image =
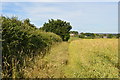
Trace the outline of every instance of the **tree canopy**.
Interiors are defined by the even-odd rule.
[[[72,30],[72,27],[69,22],[63,21],[59,19],[56,20],[52,19],[47,22],[49,23],[44,23],[44,24],[42,28],[39,28],[47,32],[52,32],[58,35],[62,38],[63,41],[68,41],[69,37],[70,39],[70,33],[69,35],[71,28]]]
[[[70,31],[71,34],[74,34],[78,35],[80,33],[77,31]]]

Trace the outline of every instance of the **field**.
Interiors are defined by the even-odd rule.
[[[39,56],[35,59],[33,65],[32,63],[27,67],[24,70],[23,68],[24,74],[24,76],[27,78],[48,78],[118,78],[118,39],[78,39],[72,41],[59,43],[53,46],[51,49],[43,59],[39,58]],[[32,66],[30,65],[32,64]]]
[[[116,39],[94,39],[96,40],[92,39],[86,39],[84,40],[76,40],[71,42],[69,46],[69,63],[68,68],[70,69],[66,69],[67,73],[66,71],[68,77],[72,77],[89,78],[117,78],[118,76],[118,67],[117,69],[118,61],[118,40]]]

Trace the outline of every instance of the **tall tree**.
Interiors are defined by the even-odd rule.
[[[27,25],[32,27],[36,29],[36,26],[35,25],[30,23],[30,19],[25,19],[24,22],[24,24],[28,24]]]
[[[71,35],[72,34],[78,35],[80,33],[77,31],[70,31]]]
[[[69,37],[70,39],[70,33],[69,35],[71,28],[72,30],[72,27],[69,22],[63,21],[59,19],[56,20],[52,19],[47,22],[49,23],[45,23],[41,29],[47,32],[52,32],[58,35],[62,38],[63,41],[68,41]]]

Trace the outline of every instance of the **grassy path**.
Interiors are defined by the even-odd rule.
[[[34,78],[54,78],[52,77],[57,78],[64,78],[65,76],[64,77],[65,66],[67,65],[68,59],[68,49],[69,43],[65,42],[62,42],[62,43],[54,45],[51,49],[49,53],[47,53],[47,55],[42,59],[39,58],[39,56],[35,59],[35,63],[31,66],[24,69],[25,77]]]
[[[67,69],[66,67],[66,72],[65,72],[67,77],[74,78],[72,77],[77,78],[75,77],[84,78],[117,78],[118,76],[118,40],[116,39],[85,39],[83,40],[76,40],[71,42],[69,46],[69,63]]]
[[[39,55],[35,60],[33,65],[24,69],[25,77],[34,78],[66,78],[64,77],[71,78],[117,78],[118,76],[118,55],[118,40],[116,39],[87,39],[83,40],[82,39],[78,40],[74,40],[68,43],[69,42],[64,42],[57,44],[51,48],[51,49],[47,55],[43,58],[41,59],[40,60]]]

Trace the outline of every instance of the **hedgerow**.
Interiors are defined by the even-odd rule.
[[[18,20],[18,18],[16,17],[12,17],[12,18],[1,16],[2,22],[2,26],[1,24],[2,30],[2,41],[3,39],[2,46],[2,53],[3,65],[2,63],[3,67],[2,66],[3,70],[3,77],[5,78],[12,77],[12,78],[16,77],[16,74],[13,72],[19,72],[21,67],[24,67],[24,64],[25,56],[30,56],[32,55],[41,53],[41,52],[46,50],[46,48],[48,48],[53,44],[57,42],[61,42],[62,40],[59,36],[53,33],[47,32],[42,31],[38,29],[32,24],[31,25],[28,19],[21,21],[23,20]],[[15,65],[18,64],[20,65]]]

